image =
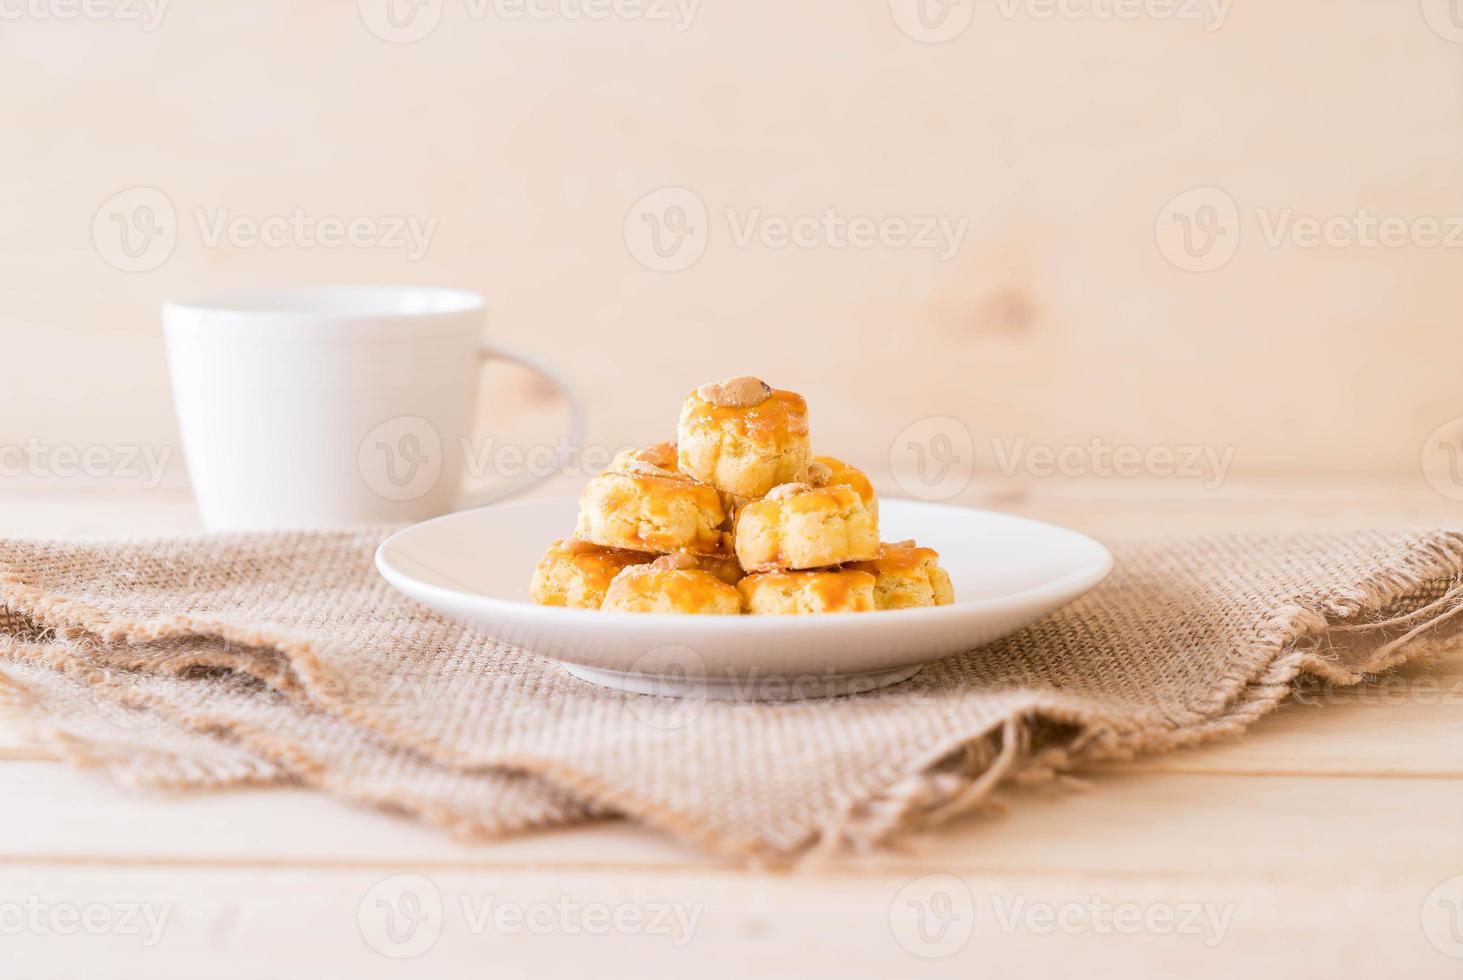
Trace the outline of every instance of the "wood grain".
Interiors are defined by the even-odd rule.
[[[1083,773],[1086,790],[1054,785],[1000,793],[1001,810],[966,818],[901,850],[772,875],[716,859],[619,822],[486,843],[459,843],[411,822],[296,789],[171,796],[123,790],[100,773],[65,768],[7,723],[0,730],[0,905],[169,907],[169,923],[157,945],[142,947],[138,936],[26,930],[5,935],[8,968],[24,978],[83,972],[191,978],[204,969],[220,975],[311,974],[396,975],[403,964],[377,951],[363,929],[381,882],[421,874],[443,901],[440,938],[414,961],[432,975],[581,976],[610,962],[634,962],[637,971],[802,977],[822,971],[869,976],[1081,973],[1095,977],[1165,974],[1227,978],[1244,971],[1268,975],[1453,977],[1459,964],[1428,940],[1423,925],[1440,884],[1463,872],[1463,655],[1413,667],[1351,690],[1310,689],[1238,738]],[[1456,503],[1401,485],[1356,480],[1315,491],[1306,481],[1257,481],[1200,494],[1156,486],[973,487],[965,499],[1078,526],[1102,535],[1447,523]],[[91,535],[187,530],[194,518],[186,495],[157,491],[147,499],[12,493],[0,511],[0,534]],[[517,908],[697,909],[697,926],[684,946],[664,935],[627,931],[588,936],[553,911],[546,932],[508,931],[470,917],[488,899]],[[1205,907],[1227,917],[1224,932],[1117,932],[1082,918],[1095,901],[1178,916]],[[973,931],[950,955],[932,959],[897,911],[936,889],[955,899],[955,928]],[[1040,910],[1047,907],[1070,926],[1044,929]]]

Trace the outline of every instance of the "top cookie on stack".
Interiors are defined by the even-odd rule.
[[[806,401],[795,392],[779,390],[754,377],[738,377],[700,386],[685,399],[677,429],[677,441],[623,452],[583,490],[573,545],[558,541],[540,563],[534,578],[534,598],[541,603],[632,611],[691,612],[809,613],[890,608],[879,597],[897,595],[898,606],[943,604],[950,601],[948,579],[928,548],[929,560],[897,569],[906,578],[911,566],[928,587],[912,590],[907,583],[883,583],[876,498],[866,475],[838,459],[811,455]]]

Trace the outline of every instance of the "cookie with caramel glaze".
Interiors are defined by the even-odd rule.
[[[611,581],[601,609],[610,612],[665,613],[695,615],[736,615],[742,612],[742,597],[738,589],[701,566],[696,556],[682,553],[661,557],[648,564],[629,566]]]
[[[749,572],[817,568],[876,558],[879,546],[877,523],[857,492],[849,486],[814,487],[807,484],[785,484],[776,488],[764,498],[744,505],[736,517],[733,541],[739,562]]]
[[[609,584],[618,573],[628,566],[648,563],[655,559],[652,554],[604,547],[575,539],[566,539],[553,543],[539,562],[532,576],[531,593],[533,600],[541,605],[591,609],[600,608]]]
[[[875,577],[867,572],[836,569],[757,573],[746,576],[738,585],[748,612],[755,615],[798,615],[868,611],[876,609],[874,595]]]
[[[797,393],[773,389],[757,378],[741,377],[700,386],[686,398],[677,426],[678,468],[688,475],[736,497],[759,498],[781,483],[806,481],[810,462],[807,404]]]
[[[863,472],[843,461],[831,456],[817,456],[811,461],[808,482],[815,486],[845,485],[850,487],[857,492],[872,515],[877,519],[878,505],[874,489],[871,482]]]
[[[882,544],[877,558],[848,564],[847,568],[868,572],[876,577],[875,600],[877,608],[883,610],[944,605],[954,603],[954,592],[948,573],[938,564],[939,556],[935,550],[918,546],[912,541]]]

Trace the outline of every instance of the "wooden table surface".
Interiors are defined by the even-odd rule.
[[[469,846],[402,819],[298,789],[167,797],[122,789],[98,773],[69,769],[7,727],[0,732],[0,973],[7,977],[581,976],[744,974],[910,976],[1145,975],[1458,977],[1463,974],[1463,659],[1456,658],[1351,690],[1318,692],[1281,708],[1241,738],[1081,774],[1088,787],[1006,791],[1004,814],[966,819],[897,853],[848,861],[820,871],[769,874],[712,858],[620,822]],[[1463,524],[1463,504],[1438,495],[1416,481],[1231,481],[1216,491],[1123,481],[973,489],[966,501],[1067,524],[1097,535]],[[193,530],[197,519],[184,490],[6,488],[0,491],[0,535],[71,537]]]

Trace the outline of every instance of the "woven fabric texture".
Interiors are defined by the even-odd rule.
[[[300,783],[359,803],[401,811],[464,835],[499,835],[616,816],[632,818],[718,852],[770,859],[877,846],[979,807],[1004,780],[1037,780],[1094,761],[1160,751],[1239,731],[1284,700],[1302,674],[1345,685],[1456,643],[1463,599],[1463,534],[1448,532],[1209,538],[1116,546],[1116,570],[1103,585],[1055,615],[1000,642],[931,664],[904,685],[844,698],[776,703],[676,700],[608,691],[576,680],[540,657],[460,626],[396,594],[375,572],[371,558],[386,529],[223,536],[111,544],[0,541],[0,701],[72,760],[106,766],[122,781],[174,789]]]

